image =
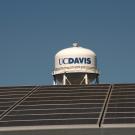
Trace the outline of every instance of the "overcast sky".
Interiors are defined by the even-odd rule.
[[[135,83],[135,36],[135,0],[0,0],[0,86],[19,85],[45,85],[52,84],[52,78],[51,73],[53,69],[54,57],[55,53],[60,50],[71,46],[73,42],[78,41],[82,47],[88,48],[96,52],[98,60],[98,66],[100,70],[100,83]]]

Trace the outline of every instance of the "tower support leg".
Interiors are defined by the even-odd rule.
[[[85,83],[87,86],[89,82],[88,81],[88,74],[85,74],[84,79],[85,79]]]
[[[63,85],[66,85],[66,76],[67,75],[63,74]]]
[[[99,84],[99,76],[97,76],[96,79],[96,84]]]
[[[53,85],[57,85],[56,78],[53,74]]]

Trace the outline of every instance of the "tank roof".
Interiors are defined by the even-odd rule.
[[[83,55],[85,54],[86,55],[91,55],[96,56],[95,52],[89,49],[87,49],[83,47],[82,47],[78,44],[77,43],[73,43],[73,47],[71,47],[63,49],[56,53],[56,56],[61,55],[67,55],[76,54],[80,55],[78,54]]]

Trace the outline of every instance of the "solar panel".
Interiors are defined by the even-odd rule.
[[[85,124],[93,124],[98,127],[104,104],[108,94],[110,85],[104,84],[100,85],[74,86],[43,86],[33,92],[27,96],[25,98],[22,102],[20,102],[8,113],[1,119],[0,124],[1,127],[23,126],[27,126],[52,125],[64,125]]]
[[[27,86],[23,86],[21,87],[1,87],[0,90],[0,118],[1,118],[3,114],[15,104],[20,101],[22,97],[23,98],[27,93],[33,89],[32,85],[30,88],[30,86],[26,87]]]
[[[119,126],[122,126],[126,124],[128,126],[135,124],[135,84],[119,84],[121,85],[116,84],[118,85],[113,85],[112,90],[110,94],[108,105],[106,107],[106,111],[104,115],[103,122],[102,128],[103,127],[114,127],[118,125],[119,123]]]

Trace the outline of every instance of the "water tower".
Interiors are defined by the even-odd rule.
[[[60,51],[55,55],[55,67],[53,73],[54,81],[54,85],[85,85],[90,84],[96,82],[94,83],[99,83],[99,78],[98,80],[99,74],[99,72],[97,68],[97,64],[96,55],[92,50],[81,47],[80,47],[78,43],[73,43],[73,47],[67,48]]]

